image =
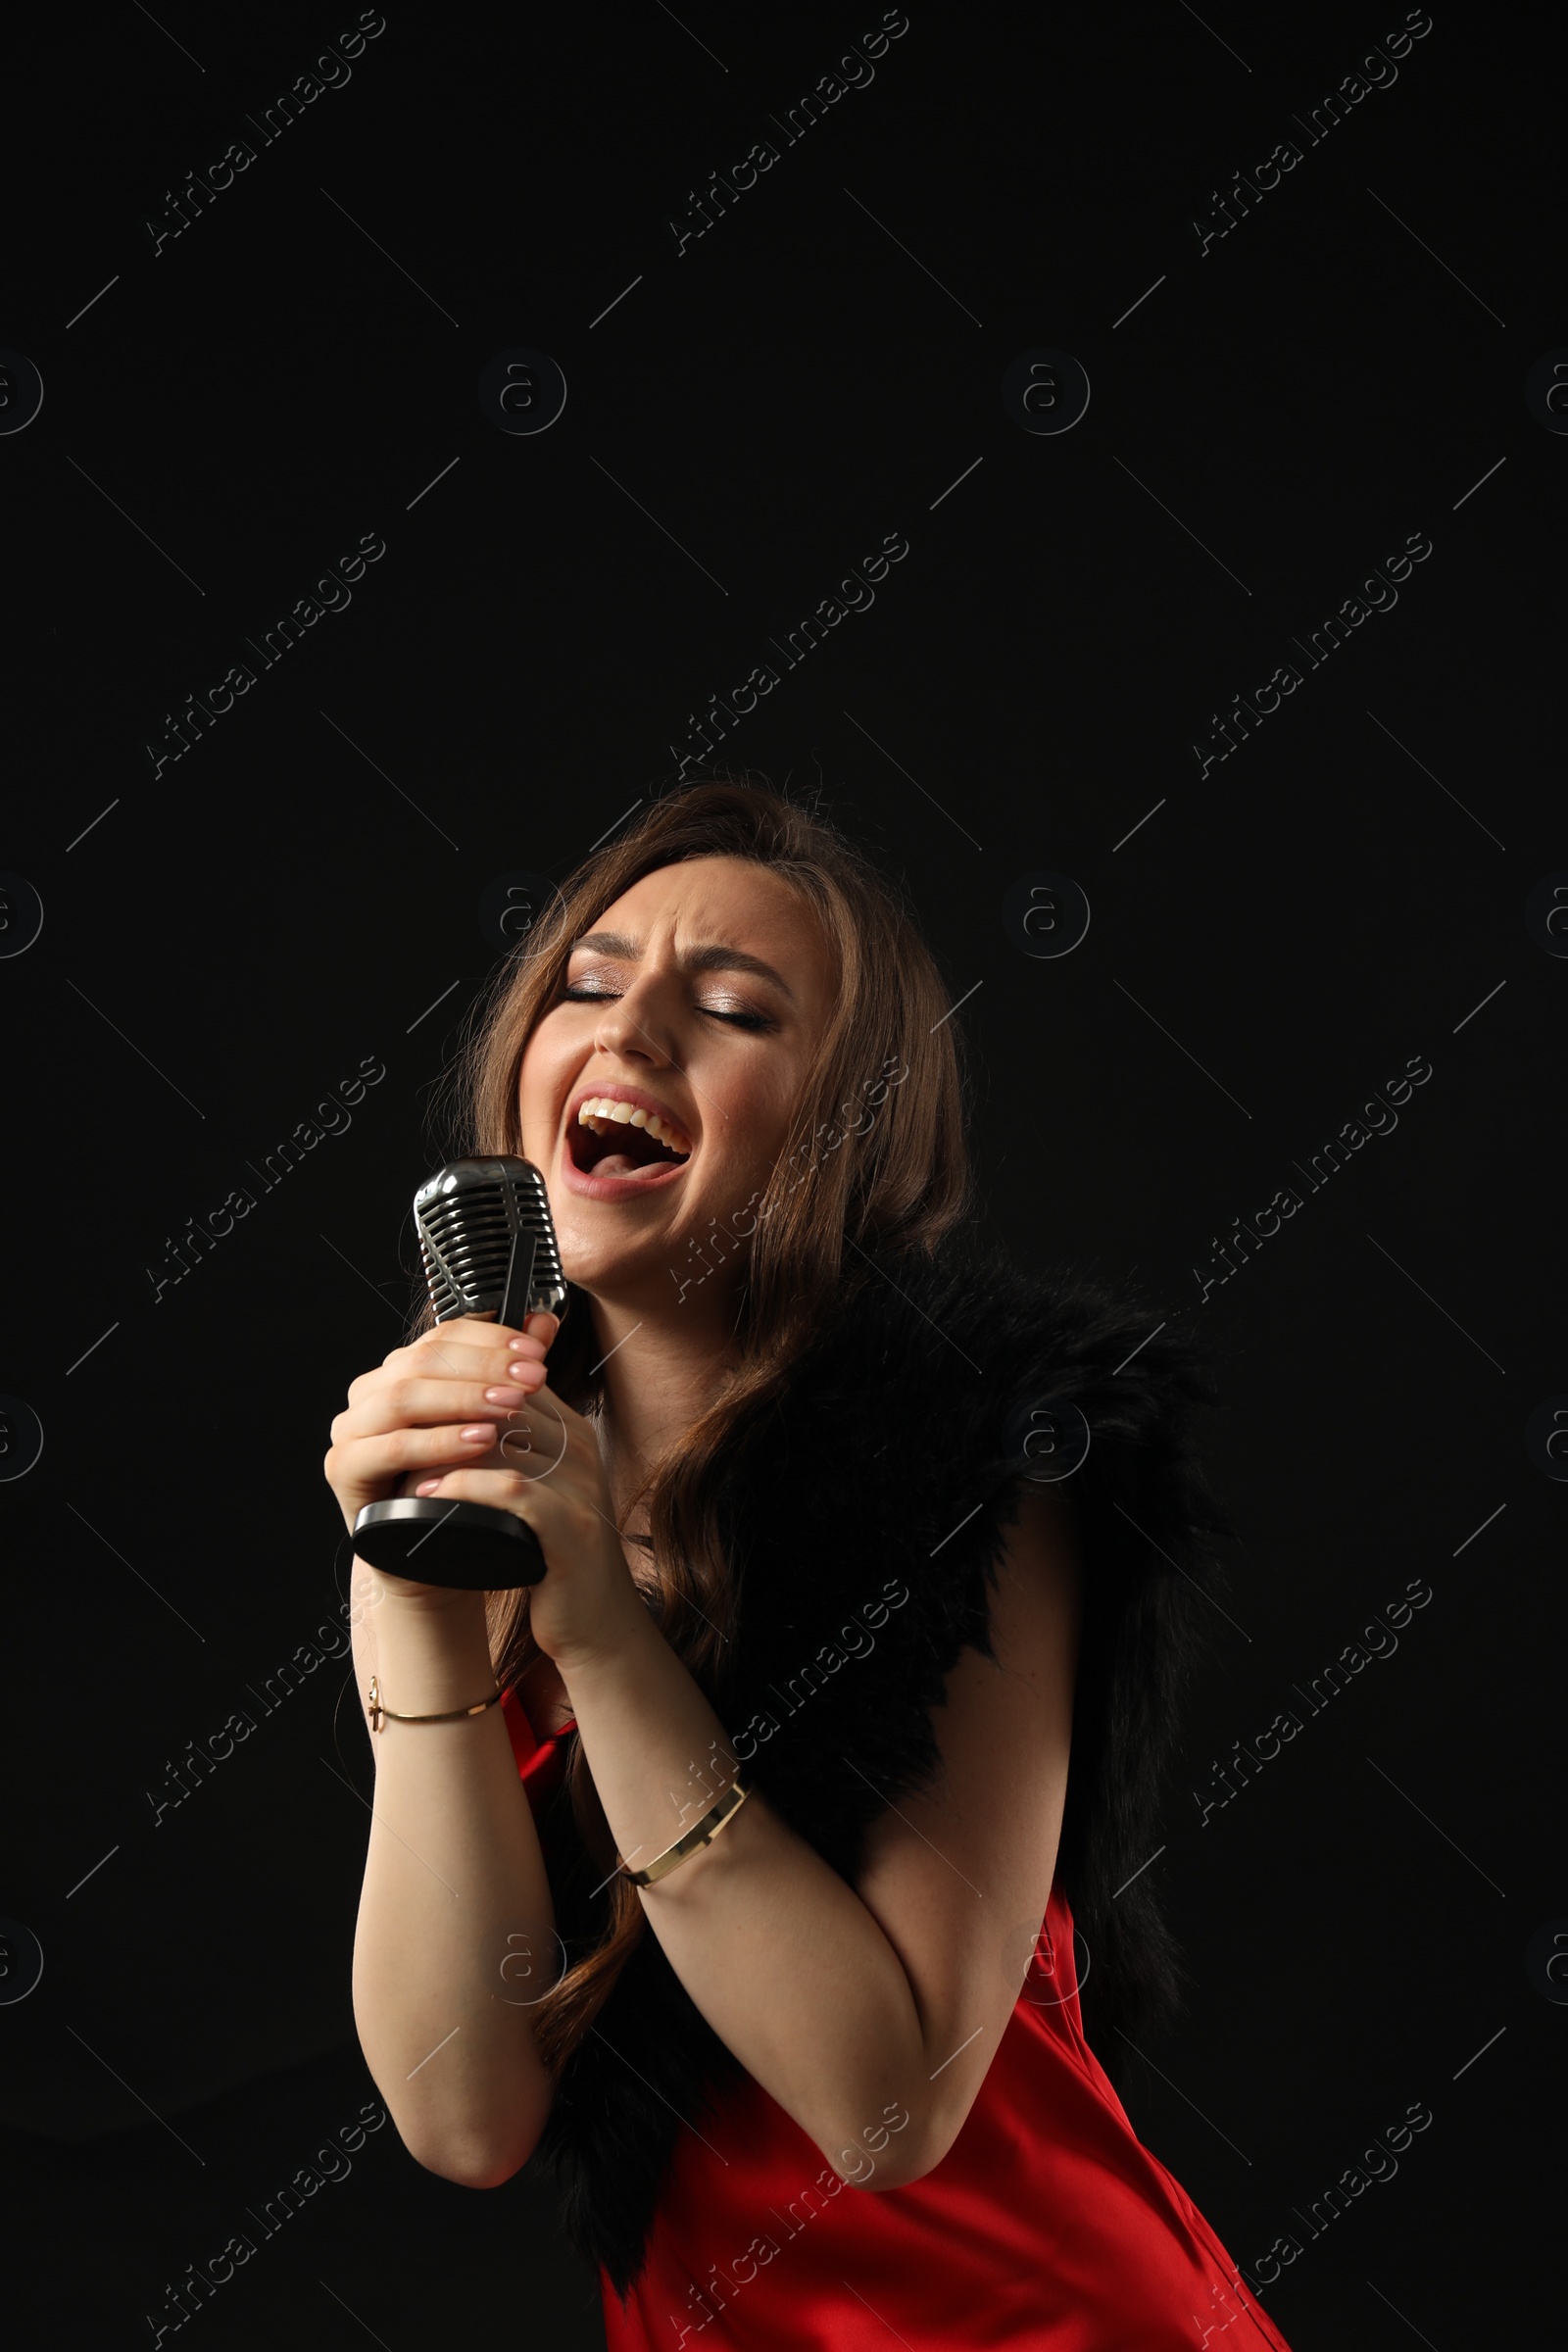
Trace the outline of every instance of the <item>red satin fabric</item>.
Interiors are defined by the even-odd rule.
[[[1283,2338],[1242,2283],[1230,2255],[1174,2179],[1140,2140],[1083,2034],[1070,1907],[1054,1886],[1025,1984],[971,2111],[947,2157],[919,2180],[878,2191],[874,2169],[857,2186],[840,2180],[806,2133],[751,2077],[720,2093],[713,2117],[680,2132],[649,2242],[647,2263],[624,2307],[601,2274],[607,2352],[677,2352],[710,2331],[714,2352],[883,2352],[900,2340],[912,2352],[1000,2347],[1028,2352],[1290,2352]],[[539,1744],[510,1694],[506,1710],[529,1798],[559,1781],[565,1731]]]

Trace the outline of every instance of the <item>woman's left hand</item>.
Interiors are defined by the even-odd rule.
[[[407,1490],[423,1496],[479,1503],[514,1512],[534,1531],[547,1562],[547,1575],[529,1590],[529,1623],[537,1643],[564,1671],[617,1644],[647,1612],[617,1532],[594,1425],[561,1401],[546,1383],[499,1429],[497,1446],[471,1465],[408,1482]]]

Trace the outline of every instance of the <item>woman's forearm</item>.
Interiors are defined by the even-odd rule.
[[[639,1895],[651,1927],[688,1993],[728,2048],[847,2178],[864,2170],[866,2137],[898,2112],[923,2130],[929,2072],[918,2010],[905,1969],[876,1920],[850,1886],[754,1791],[714,1838]],[[724,1725],[640,1603],[615,1644],[562,1670],[587,1759],[620,1858],[644,1867],[694,1825],[737,1775]]]
[[[467,2185],[489,2186],[510,2178],[529,2156],[550,2111],[551,2083],[533,2039],[529,2006],[561,1974],[552,1900],[540,1844],[499,1705],[476,1717],[436,1724],[388,1723],[370,1738],[377,1779],[354,1953],[353,1999],[362,2050],[405,2144],[425,2167]],[[495,1689],[480,1593],[452,1593],[439,1602],[399,1598],[395,1583],[356,1562],[355,1670],[362,1703],[371,1672],[386,1705],[404,1715],[440,1712],[484,1698]]]

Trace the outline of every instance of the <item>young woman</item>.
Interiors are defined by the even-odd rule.
[[[710,782],[678,788],[578,871],[505,968],[464,1064],[463,1149],[523,1154],[545,1175],[569,1289],[565,1313],[519,1334],[466,1317],[426,1329],[352,1384],[324,1466],[349,1527],[365,1502],[407,1492],[499,1504],[535,1529],[549,1572],[520,1594],[459,1594],[355,1567],[355,1657],[377,1777],[353,1972],[361,2046],[406,2144],[428,2169],[475,2188],[502,2183],[537,2151],[555,2163],[573,2238],[600,2267],[610,2352],[696,2342],[762,2348],[1004,2345],[1083,2352],[1281,2342],[1200,2213],[1133,2132],[1104,2069],[1171,2007],[1179,1975],[1148,1874],[1159,1782],[1219,1515],[1185,1440],[1186,1406],[1209,1396],[1201,1367],[1157,1315],[1068,1267],[1039,1278],[967,1239],[962,1088],[948,992],[901,899],[830,826],[768,788]],[[1005,1074],[1036,1136],[1047,1133],[1043,1067]]]

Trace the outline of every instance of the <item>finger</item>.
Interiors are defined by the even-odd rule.
[[[492,1425],[492,1447],[465,1446],[462,1451],[486,1471],[515,1473],[536,1484],[552,1478],[567,1464],[572,1452],[573,1428],[579,1417],[561,1410],[554,1399],[542,1404],[533,1396],[525,1408],[508,1413]]]
[[[335,1443],[378,1435],[396,1428],[449,1424],[458,1418],[499,1422],[532,1401],[545,1386],[542,1368],[527,1365],[511,1378],[498,1382],[465,1381],[384,1373],[350,1391],[350,1406],[334,1420],[330,1432]]]
[[[347,1385],[350,1405],[382,1392],[389,1378],[423,1378],[427,1381],[505,1381],[514,1377],[512,1366],[522,1366],[517,1375],[527,1383],[535,1376],[543,1379],[543,1351],[537,1341],[508,1341],[506,1348],[465,1348],[454,1341],[442,1341],[433,1347],[395,1348],[373,1371],[365,1371]]]
[[[325,1463],[329,1481],[360,1489],[407,1473],[468,1460],[483,1459],[495,1449],[497,1431],[494,1422],[474,1422],[426,1428],[404,1428],[335,1442]],[[332,1468],[340,1466],[339,1480],[332,1481]]]
[[[416,1491],[420,1499],[434,1497],[444,1501],[472,1501],[507,1510],[527,1521],[540,1502],[531,1481],[517,1472],[486,1469],[450,1469],[438,1475],[433,1472],[419,1481]]]
[[[499,1357],[544,1361],[548,1343],[538,1335],[497,1330],[495,1326],[473,1318],[455,1318],[420,1335],[406,1347],[390,1350],[382,1364],[433,1355],[445,1363],[457,1363],[486,1370]]]

